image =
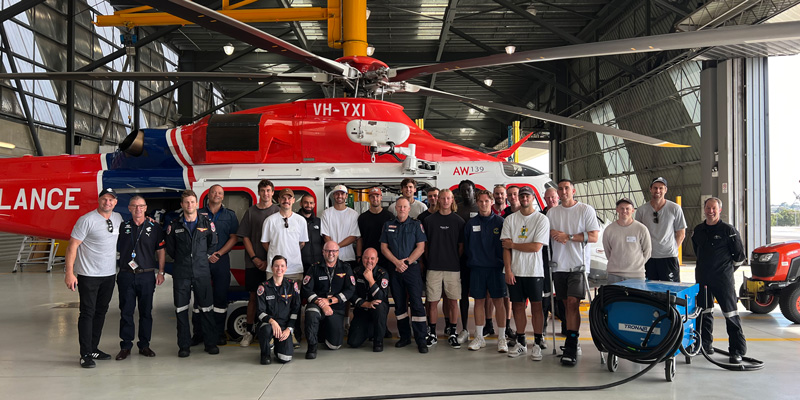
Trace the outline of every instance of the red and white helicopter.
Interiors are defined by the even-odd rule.
[[[114,153],[0,159],[0,170],[6,172],[0,185],[0,231],[66,240],[77,217],[95,207],[99,188],[112,187],[122,194],[117,210],[126,215],[127,196],[138,194],[146,198],[152,209],[176,209],[179,191],[193,188],[203,200],[210,186],[220,184],[229,193],[239,193],[250,205],[258,200],[254,192],[259,179],[271,179],[278,189],[289,187],[299,194],[308,192],[323,204],[331,187],[340,183],[360,189],[375,185],[395,187],[408,176],[424,184],[444,188],[456,187],[462,179],[471,179],[477,186],[489,188],[498,183],[532,186],[541,205],[541,192],[551,183],[550,178],[529,167],[505,161],[524,140],[507,150],[488,154],[440,140],[413,123],[400,106],[380,99],[387,93],[405,93],[439,97],[614,136],[654,146],[682,147],[676,144],[621,129],[517,107],[465,97],[411,84],[405,80],[429,74],[477,67],[631,53],[796,39],[800,22],[722,28],[705,31],[678,33],[494,55],[475,59],[395,69],[378,60],[355,53],[334,61],[323,58],[260,30],[188,0],[144,0],[140,2],[253,45],[303,61],[322,72],[301,74],[232,74],[198,73],[209,79],[312,81],[341,88],[351,97],[320,99],[267,106],[226,115],[211,115],[192,124],[171,129],[142,129],[131,133]],[[52,73],[0,74],[1,79],[112,80],[163,80],[186,79],[188,73],[159,73],[58,72]]]

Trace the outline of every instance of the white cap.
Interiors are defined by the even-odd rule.
[[[348,190],[345,185],[340,185],[342,184],[335,186],[332,192],[330,193],[334,193],[340,191],[346,193],[348,192]]]

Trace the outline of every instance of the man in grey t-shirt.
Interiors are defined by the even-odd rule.
[[[116,248],[119,232],[119,227],[123,221],[121,215],[112,211],[117,203],[117,196],[113,189],[105,188],[99,193],[98,208],[80,217],[74,226],[65,255],[65,283],[68,289],[79,292],[80,306],[78,325],[80,352],[80,365],[85,368],[95,368],[95,360],[111,360],[110,355],[98,349],[106,314],[114,290],[116,270]]]
[[[678,247],[682,242],[685,236],[686,222],[681,207],[665,198],[667,191],[667,182],[665,178],[659,177],[653,180],[650,186],[651,200],[638,208],[635,215],[635,220],[645,225],[650,233],[652,246],[652,255],[645,265],[646,279],[651,280],[671,281],[680,282],[680,270],[678,258]]]

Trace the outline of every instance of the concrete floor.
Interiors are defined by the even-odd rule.
[[[84,399],[103,398],[148,400],[181,398],[208,399],[342,398],[371,395],[377,398],[392,394],[537,387],[603,385],[623,379],[645,368],[622,359],[616,374],[607,371],[590,339],[586,312],[583,316],[581,344],[584,352],[576,368],[561,367],[549,341],[543,362],[533,362],[528,359],[512,359],[495,351],[496,338],[487,338],[487,348],[477,352],[451,349],[443,340],[426,355],[418,354],[414,346],[398,349],[393,347],[395,339],[387,340],[385,352],[374,354],[370,347],[335,351],[321,350],[315,361],[304,360],[305,344],[298,350],[294,361],[288,364],[258,365],[258,344],[245,349],[232,342],[222,347],[219,355],[211,356],[194,346],[191,357],[184,359],[177,358],[176,333],[170,279],[155,294],[153,349],[159,356],[147,359],[135,353],[125,361],[98,361],[96,369],[79,368],[77,334],[78,294],[66,290],[58,267],[49,275],[40,267],[27,267],[23,273],[10,274],[13,264],[0,266],[0,399]],[[768,315],[754,315],[741,309],[749,348],[748,355],[766,361],[765,369],[752,372],[733,372],[720,369],[699,357],[689,366],[679,357],[675,382],[666,382],[661,364],[635,381],[611,389],[553,394],[507,394],[481,397],[495,399],[542,398],[546,397],[608,399],[731,398],[796,399],[800,371],[800,325],[792,325],[777,310]],[[116,292],[107,319],[100,348],[113,356],[119,349],[118,328],[119,312]],[[718,309],[715,330],[720,337],[715,343],[716,347],[727,348],[724,322]],[[683,269],[684,280],[693,276],[690,266]],[[390,326],[395,335],[394,317],[390,315]],[[563,344],[563,337],[557,337],[558,346]]]

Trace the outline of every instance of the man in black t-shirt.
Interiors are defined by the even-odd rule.
[[[385,223],[394,218],[393,214],[382,207],[382,190],[378,187],[374,187],[369,190],[368,196],[370,208],[358,217],[358,225],[361,235],[358,239],[356,247],[356,254],[359,264],[364,251],[369,248],[380,249],[380,237]],[[386,260],[385,256],[379,253],[379,258],[378,265],[390,272],[394,270],[394,266]]]
[[[428,325],[430,329],[426,342],[429,347],[437,342],[436,333],[436,323],[438,319],[438,303],[441,299],[443,286],[447,301],[448,322],[444,332],[448,337],[448,343],[454,348],[461,348],[456,335],[456,323],[458,316],[457,300],[462,296],[461,290],[460,267],[459,259],[463,252],[464,230],[465,221],[455,213],[456,209],[452,192],[448,189],[442,189],[439,194],[435,212],[425,218],[424,225],[428,240],[425,247],[425,253],[427,261],[426,298],[429,305],[429,316]]]

